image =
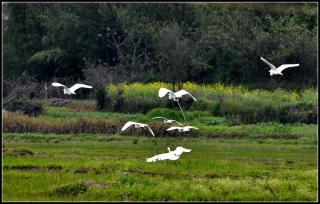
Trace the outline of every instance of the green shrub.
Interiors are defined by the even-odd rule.
[[[244,124],[264,122],[298,123],[317,123],[317,111],[315,105],[304,102],[292,103],[284,103],[280,105],[275,103],[270,103],[270,101],[265,102],[256,100],[228,100],[218,105],[215,110],[210,112],[226,117],[229,121],[229,123],[234,125],[244,123]]]
[[[208,100],[204,98],[201,98],[199,99],[193,104],[192,109],[194,110],[198,110],[205,111],[209,109],[209,108],[212,104],[213,103]]]
[[[59,195],[75,195],[87,191],[87,186],[82,182],[80,183],[70,184],[64,185],[60,187],[58,187],[54,190],[54,194],[55,193]]]
[[[43,107],[41,103],[29,100],[28,99],[25,95],[21,95],[19,96],[14,98],[10,100],[9,100],[3,105],[6,110],[13,112],[17,111],[30,116],[37,116],[43,113]]]
[[[135,183],[135,179],[134,179],[127,174],[129,173],[124,173],[120,176],[119,180],[120,184],[124,185],[128,185],[131,186]]]
[[[104,88],[104,87],[99,86],[99,87],[96,88],[96,96],[95,94],[96,98],[97,110],[101,111],[102,110],[105,108],[106,98],[106,92]]]

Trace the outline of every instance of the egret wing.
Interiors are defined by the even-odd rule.
[[[129,121],[121,128],[121,131],[124,131],[125,130],[132,125],[137,124],[135,122]]]
[[[162,117],[154,117],[151,119],[163,119],[168,120],[166,118]]]
[[[53,85],[51,86],[58,87],[63,87],[67,88],[65,85],[55,82],[51,84]]]
[[[199,128],[191,126],[185,126],[185,128],[188,128],[195,129],[199,130]]]
[[[176,158],[178,157],[176,156],[171,153],[165,153],[157,155],[156,155],[150,158],[147,158],[147,162],[154,162],[162,160],[168,160],[166,159],[175,160],[179,158],[180,157]]]
[[[80,88],[91,88],[93,87],[88,85],[82,84],[76,84],[74,85],[68,89],[72,92],[73,92]]]
[[[276,67],[272,64],[263,58],[261,56],[261,60],[267,64],[272,70],[276,70]]]
[[[158,154],[160,155],[156,155],[150,158],[147,158],[147,162],[155,162],[160,160],[164,160],[168,158],[164,155],[166,154]]]
[[[158,94],[158,95],[161,99],[163,97],[168,93],[170,93],[174,94],[171,90],[164,88],[160,88]]]
[[[155,135],[151,128],[147,125],[148,126],[146,126],[154,137],[155,137]]]
[[[298,64],[284,64],[280,66],[276,69],[280,72],[281,72],[285,69],[292,67],[296,67],[300,65]]]
[[[166,131],[170,131],[174,130],[179,129],[179,127],[173,126],[167,129],[166,130]]]
[[[192,97],[195,102],[196,100],[196,98],[194,97],[188,92],[182,89],[183,90],[180,90],[174,93],[176,96],[181,97],[184,95],[188,95]]]
[[[191,152],[191,149],[186,149],[182,147],[177,147],[175,151],[174,149],[174,154],[179,156],[184,152]]]

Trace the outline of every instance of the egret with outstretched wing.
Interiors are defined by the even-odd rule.
[[[298,64],[284,64],[280,66],[277,68],[272,64],[262,57],[261,56],[261,60],[267,64],[271,69],[269,70],[270,76],[275,75],[283,75],[282,72],[284,70],[291,67],[296,67],[300,65]]]
[[[188,95],[192,97],[194,101],[195,100],[196,102],[196,98],[194,97],[188,92],[182,89],[176,92],[175,93],[170,90],[166,88],[160,88],[158,94],[159,97],[161,98],[167,95],[168,93],[169,97],[169,99],[177,102],[180,109],[183,115],[185,122],[187,122],[186,119],[185,115],[180,105],[179,101],[182,97],[184,95]]]
[[[185,152],[191,152],[191,149],[187,149],[182,147],[177,147],[176,150],[172,151],[171,152],[169,146],[168,148],[169,152],[167,153],[160,154],[146,159],[147,162],[154,162],[164,160],[178,160],[184,151]]]
[[[155,135],[151,128],[150,129],[149,125],[141,123],[134,122],[132,121],[128,121],[121,129],[121,131],[124,131],[131,126],[134,125],[135,128],[147,128],[151,134],[155,137]]]
[[[83,84],[76,84],[69,88],[68,89],[65,85],[55,82],[51,84],[53,85],[51,86],[57,87],[61,87],[65,88],[63,90],[64,94],[70,95],[75,94],[76,94],[75,91],[80,88],[90,88],[91,90],[92,86],[87,85]]]
[[[171,124],[172,122],[176,122],[177,123],[181,126],[184,126],[182,124],[177,121],[172,119],[168,119],[163,117],[155,117],[151,119],[164,119],[163,123],[164,121],[165,125],[166,123]]]
[[[169,131],[178,130],[180,132],[187,132],[191,130],[189,129],[195,129],[199,130],[199,128],[191,126],[188,126],[182,127],[173,126],[169,128],[165,131]]]

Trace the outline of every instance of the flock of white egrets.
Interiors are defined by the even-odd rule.
[[[159,97],[162,98],[167,95],[169,99],[175,101],[178,105],[183,115],[185,121],[186,123],[186,118],[182,109],[179,102],[184,95],[189,95],[196,102],[196,98],[194,97],[188,92],[182,89],[176,92],[172,92],[171,90],[164,88],[160,88],[158,94]],[[186,149],[179,146],[174,151],[170,151],[170,149],[168,146],[168,153],[159,154],[145,160],[148,162],[153,162],[161,160],[178,160],[183,152],[191,152],[191,149]],[[198,129],[197,127],[189,126],[185,126],[176,120],[168,119],[164,117],[155,117],[151,119],[163,119],[164,124],[170,124],[174,122],[181,126],[173,126],[165,130],[168,131],[172,131],[176,130],[180,132],[187,132],[191,129]],[[296,67],[300,64],[283,64],[277,68],[272,64],[263,58],[261,56],[261,60],[267,64],[271,69],[269,70],[270,76],[275,75],[283,75],[282,71],[290,67]],[[76,84],[69,88],[62,84],[55,82],[51,86],[58,87],[63,87],[63,93],[69,95],[76,94],[75,91],[80,88],[91,88],[93,87],[88,85],[82,84]],[[140,123],[132,121],[127,121],[121,129],[121,131],[124,131],[130,127],[134,126],[136,128],[147,128],[154,138],[156,136],[148,124]]]
[[[176,92],[172,92],[171,90],[164,88],[160,88],[158,94],[159,97],[162,98],[168,95],[168,98],[178,103],[180,109],[186,121],[185,116],[179,102],[182,98],[182,96],[187,95],[188,95],[193,98],[194,102],[197,99],[194,97],[188,92],[184,90],[183,89]],[[161,160],[175,160],[179,159],[181,154],[184,152],[189,152],[192,150],[190,149],[186,149],[182,147],[177,147],[175,151],[170,151],[170,148],[168,147],[169,152],[168,153],[160,154],[150,158],[147,158],[147,162],[153,162]],[[168,131],[172,131],[177,130],[180,132],[187,132],[191,130],[189,129],[198,129],[198,128],[191,126],[185,126],[176,120],[168,119],[167,118],[158,116],[151,119],[163,119],[164,124],[170,124],[174,122],[181,126],[173,126],[165,130]],[[148,124],[141,123],[130,121],[129,121],[122,127],[121,131],[125,131],[128,128],[132,126],[136,128],[147,128],[151,134],[155,137],[154,133]]]

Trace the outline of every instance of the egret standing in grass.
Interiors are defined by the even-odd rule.
[[[161,98],[167,95],[168,93],[168,97],[169,99],[177,102],[180,109],[183,115],[185,122],[187,122],[186,119],[185,115],[180,105],[179,100],[181,100],[183,95],[189,95],[195,102],[196,100],[196,98],[194,97],[188,92],[184,90],[183,89],[176,92],[172,92],[171,90],[164,88],[160,88],[158,94],[160,98]]]
[[[272,64],[263,58],[261,56],[261,60],[267,64],[271,69],[269,70],[270,76],[275,75],[283,75],[282,72],[284,70],[291,67],[296,67],[300,65],[298,64],[284,64],[280,66],[277,68]]]
[[[90,88],[91,90],[92,86],[87,85],[83,84],[76,84],[69,88],[68,89],[65,85],[55,82],[51,84],[53,85],[51,86],[58,87],[63,87],[63,90],[64,94],[69,95],[76,94],[75,91],[80,88]]]

